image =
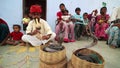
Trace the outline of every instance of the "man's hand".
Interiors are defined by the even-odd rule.
[[[40,32],[38,30],[34,30],[33,32],[27,34],[30,35],[34,35]]]
[[[51,36],[51,34],[43,36],[42,35],[42,40],[48,40]]]

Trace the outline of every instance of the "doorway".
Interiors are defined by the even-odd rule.
[[[41,18],[45,20],[46,20],[46,10],[47,6],[46,8],[47,4],[46,5],[47,1],[48,0],[23,0],[23,16],[25,14],[29,14],[29,10],[31,5],[33,5],[37,4],[41,5],[42,9],[42,17]]]

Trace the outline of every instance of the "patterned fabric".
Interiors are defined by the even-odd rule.
[[[89,24],[89,25],[92,32],[95,32],[95,26],[97,22],[97,16],[94,15],[93,17],[91,13],[89,16],[90,23]]]
[[[120,41],[119,43],[120,39],[120,29],[116,26],[115,26],[110,29],[108,35],[109,33],[108,45],[113,45],[117,47],[119,47],[120,45]]]
[[[107,33],[106,35],[105,31],[109,26],[109,24],[107,22],[109,18],[109,15],[106,14],[104,17],[101,15],[100,14],[97,18],[97,22],[95,26],[95,33],[96,37],[100,39],[100,38],[104,38],[102,39],[106,40],[108,39]]]

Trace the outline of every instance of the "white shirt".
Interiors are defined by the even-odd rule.
[[[116,19],[120,19],[120,7],[115,7],[117,8],[114,8],[109,20],[110,22],[116,20]]]
[[[68,15],[62,15],[62,19],[66,21],[71,19],[69,18],[72,16]]]
[[[34,31],[35,29],[36,31],[36,27],[40,27],[42,29],[39,30],[42,35],[52,34],[53,33],[50,27],[46,21],[40,18],[39,22],[40,21],[41,22],[37,23],[36,24],[35,20],[31,20],[28,25],[27,28],[26,33],[30,33]]]

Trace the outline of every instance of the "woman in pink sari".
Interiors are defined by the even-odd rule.
[[[75,39],[74,39],[74,24],[73,23],[71,23],[72,21],[69,20],[69,19],[71,16],[69,14],[66,14],[68,12],[68,10],[67,11],[65,5],[62,3],[62,4],[60,4],[59,8],[60,8],[60,11],[59,12],[57,12],[57,24],[56,24],[55,33],[56,33],[56,38],[55,39],[58,41],[58,37],[61,31],[63,34],[64,38],[63,38],[64,42],[68,43],[68,42],[75,42]],[[69,36],[71,36],[71,38],[69,39]],[[69,27],[70,27],[70,30],[69,30]],[[70,23],[69,23],[70,22]]]
[[[58,42],[58,36],[61,31],[64,32],[65,36],[64,34],[64,42],[69,42],[68,37],[68,29],[66,25],[62,23],[64,22],[60,21],[62,20],[63,11],[67,9],[66,8],[64,4],[62,2],[59,6],[60,10],[61,11],[57,12],[56,16],[57,14],[57,21],[55,30],[56,36],[55,40],[56,39]]]
[[[95,34],[98,39],[103,40],[107,40],[108,38],[107,33],[106,35],[105,31],[109,26],[108,22],[107,24],[109,17],[109,15],[107,13],[106,15],[107,9],[106,7],[102,7],[100,11],[100,15],[97,16],[97,24],[95,26]]]

